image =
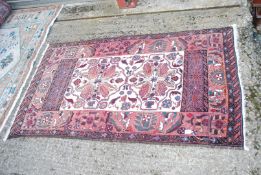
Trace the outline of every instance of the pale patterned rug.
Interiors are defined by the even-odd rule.
[[[30,69],[38,54],[41,47],[45,41],[48,32],[54,21],[57,17],[62,7],[59,5],[52,5],[50,6],[35,8],[18,10],[12,11],[12,13],[1,27],[0,32],[1,39],[0,42],[0,79],[0,131],[1,131],[5,123],[10,110],[15,101],[15,97],[19,96],[19,92],[25,80]]]
[[[9,137],[28,136],[42,136],[63,137],[140,142],[179,144],[193,144],[213,146],[225,146],[243,148],[244,144],[242,93],[239,79],[237,63],[237,54],[236,30],[231,27],[224,28],[150,35],[131,36],[71,43],[64,43],[51,45],[45,54],[16,114],[16,118],[10,133]]]
[[[1,37],[0,46],[0,78],[1,78],[16,65],[20,58],[20,43],[19,28],[13,28],[9,29],[1,29],[0,32],[0,39]]]

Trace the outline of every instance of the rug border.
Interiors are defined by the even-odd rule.
[[[8,140],[23,138],[37,138],[56,139],[68,139],[73,140],[77,139],[87,141],[101,141],[111,143],[109,142],[118,143],[124,143],[128,144],[137,143],[152,145],[160,145],[179,146],[186,146],[197,147],[212,148],[238,150],[240,151],[245,150],[242,146],[238,146],[230,145],[231,146],[226,145],[222,145],[204,144],[193,143],[177,142],[168,142],[160,141],[162,142],[135,140],[126,140],[120,139],[100,138],[89,138],[84,136],[80,136],[74,137],[67,135],[52,135],[50,136],[38,134],[39,135],[33,134],[35,135],[17,135],[10,137],[8,137]]]
[[[238,77],[240,85],[241,91],[241,99],[242,117],[242,129],[243,133],[244,145],[243,146],[244,150],[249,151],[249,149],[247,145],[246,138],[246,108],[245,110],[246,104],[246,100],[243,83],[241,71],[240,67],[241,57],[240,58],[241,51],[239,45],[239,35],[238,26],[235,24],[232,25],[232,26],[234,34],[234,43],[237,66],[237,69]]]
[[[112,37],[98,38],[83,40],[78,41],[66,42],[51,43],[48,45],[53,48],[65,46],[77,46],[82,45],[93,44],[98,42],[102,42],[105,43],[115,41],[126,40],[130,38],[135,39],[141,39],[142,36],[144,40],[145,39],[156,39],[159,37],[165,37],[169,35],[171,35],[175,37],[188,35],[188,33],[199,34],[206,34],[211,32],[212,30],[212,33],[219,32],[223,29],[233,29],[232,24],[231,26],[225,27],[215,28],[201,29],[182,31],[172,32],[168,32],[149,34],[130,35],[116,36]]]

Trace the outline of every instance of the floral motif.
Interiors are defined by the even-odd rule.
[[[144,114],[146,115],[137,116],[136,119],[135,123],[135,127],[137,130],[138,131],[150,131],[155,129],[156,125],[157,117],[155,115],[151,114],[146,114],[148,115]]]
[[[124,102],[126,103],[122,103],[121,111],[122,110],[126,110],[130,109],[131,105],[129,102]]]
[[[223,85],[225,82],[224,78],[224,74],[223,71],[217,70],[216,70],[210,73],[211,78],[210,76],[212,82],[218,85]]]
[[[170,100],[164,100],[162,103],[162,107],[165,108],[170,108],[172,105],[172,101]]]

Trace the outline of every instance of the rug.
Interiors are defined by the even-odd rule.
[[[11,107],[14,103],[15,99],[14,97],[18,95],[31,67],[38,54],[39,51],[44,42],[48,32],[51,26],[59,13],[61,9],[61,6],[52,5],[52,6],[28,9],[16,10],[12,11],[12,13],[9,17],[1,27],[0,32],[1,37],[0,44],[1,48],[0,49],[0,97],[0,131],[1,131],[6,121],[9,112]]]
[[[11,11],[11,7],[7,2],[6,4],[5,0],[0,0],[0,27],[4,22],[6,18],[7,18]]]
[[[0,78],[2,78],[6,73],[7,72],[16,65],[20,58],[20,43],[19,28],[12,28],[10,29],[0,29],[0,39],[1,37],[0,46]]]
[[[41,136],[64,137],[94,139],[114,141],[127,141],[178,144],[195,144],[213,146],[225,146],[242,148],[244,144],[242,106],[242,102],[234,42],[233,27],[173,33],[133,36],[68,43],[54,44],[49,47],[33,79],[21,104],[10,133],[10,138],[21,136]]]

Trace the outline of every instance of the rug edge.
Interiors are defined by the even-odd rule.
[[[241,98],[242,98],[241,102],[242,108],[242,115],[243,135],[243,149],[247,151],[249,151],[249,149],[246,143],[246,113],[245,109],[246,103],[245,104],[246,100],[245,96],[244,87],[242,81],[242,75],[240,70],[240,64],[239,66],[241,60],[240,56],[241,50],[240,52],[239,41],[239,35],[238,26],[236,24],[232,24],[234,39],[234,45],[236,57],[237,65],[238,69],[237,70],[239,81],[241,93]]]
[[[119,139],[101,138],[97,138],[81,136],[82,137],[73,137],[69,135],[65,135],[61,136],[61,135],[56,136],[54,135],[50,136],[42,134],[35,135],[31,135],[29,134],[27,135],[17,135],[9,137],[8,138],[8,139],[25,138],[38,138],[57,139],[65,139],[76,140],[74,139],[89,141],[101,141],[111,143],[109,142],[120,143],[124,143],[129,144],[138,143],[152,145],[167,145],[174,146],[185,147],[189,146],[189,147],[210,148],[220,149],[237,150],[241,151],[246,150],[241,146],[222,145],[218,145],[200,144],[195,143],[175,142],[166,142],[164,141],[160,142],[141,140],[135,140]]]
[[[50,47],[55,47],[53,48],[64,46],[81,45],[89,44],[95,42],[103,42],[108,40],[110,41],[116,39],[127,39],[130,37],[138,37],[136,38],[147,36],[153,37],[157,37],[159,35],[176,35],[178,36],[184,34],[182,33],[191,32],[191,33],[196,32],[203,31],[203,33],[215,30],[229,29],[233,29],[233,26],[231,25],[229,26],[224,27],[208,28],[198,29],[181,31],[169,32],[157,33],[147,34],[129,35],[123,35],[110,37],[96,38],[89,39],[83,40],[74,41],[64,42],[50,43]]]

